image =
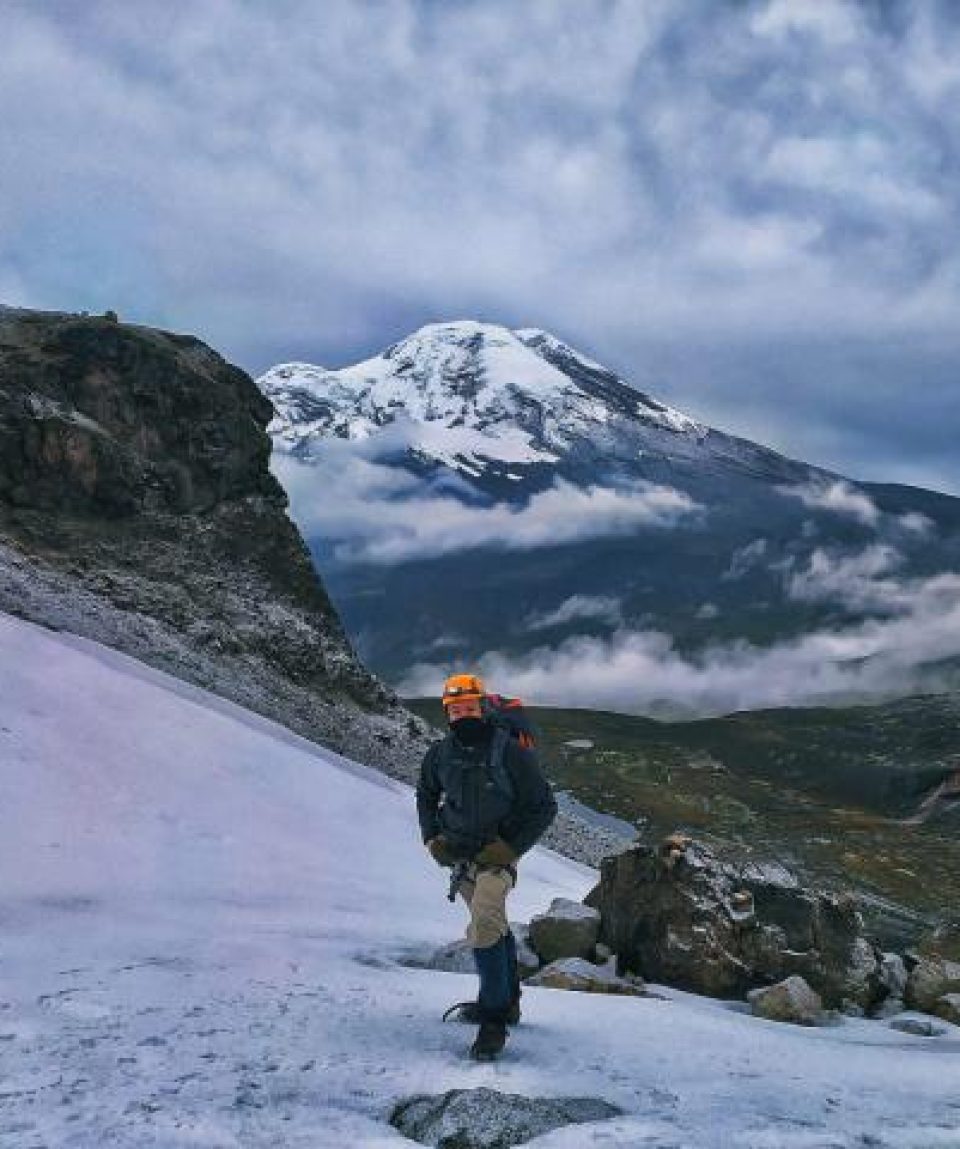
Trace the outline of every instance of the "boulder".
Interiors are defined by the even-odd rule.
[[[601,940],[618,954],[618,973],[628,969],[648,979],[711,996],[741,998],[748,990],[796,975],[804,978],[830,1007],[838,1008],[846,1001],[869,1011],[886,995],[880,984],[880,956],[862,935],[862,921],[852,897],[806,889],[783,865],[737,865],[724,861],[702,843],[671,836],[660,849],[642,844],[603,860],[600,883],[588,897],[601,912]]]
[[[915,1036],[927,1037],[942,1036],[947,1033],[947,1028],[931,1020],[911,1017],[895,1017],[888,1022],[890,1028]]]
[[[585,992],[633,996],[646,996],[646,989],[641,979],[634,976],[622,977],[617,975],[614,969],[604,966],[597,966],[581,958],[566,958],[552,962],[527,980],[528,985]]]
[[[960,963],[934,957],[921,957],[915,961],[909,974],[905,995],[906,1004],[911,1008],[926,1012],[933,1012],[935,1003],[944,995],[960,993]]]
[[[440,1095],[417,1095],[401,1101],[394,1107],[389,1119],[391,1125],[407,1138],[440,1149],[508,1149],[563,1126],[601,1121],[622,1115],[623,1111],[610,1103],[596,1098],[533,1098],[482,1088],[465,1090],[452,1090]]]
[[[600,929],[601,917],[600,912],[592,907],[564,898],[556,898],[552,902],[548,911],[533,918],[530,923],[529,932],[530,944],[545,964],[562,958],[575,957],[590,959],[594,956],[594,952]]]
[[[772,986],[754,989],[748,995],[753,1014],[768,1020],[804,1025],[815,1025],[823,1018],[823,1003],[820,997],[802,977],[793,975]]]
[[[933,1012],[937,1016],[956,1025],[960,1025],[960,993],[950,993],[942,996],[934,1003]]]

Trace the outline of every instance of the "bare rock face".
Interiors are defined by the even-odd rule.
[[[941,958],[927,957],[916,961],[910,971],[906,985],[905,1002],[911,1008],[930,1013],[935,1011],[936,1002],[946,994],[960,994],[960,963]]]
[[[754,989],[748,995],[753,1014],[764,1019],[803,1025],[816,1025],[823,1017],[823,1004],[821,998],[802,977],[793,975],[772,986]]]
[[[4,309],[0,314],[0,610],[96,639],[283,722],[309,737],[372,763],[415,761],[423,747],[424,729],[358,661],[312,565],[306,546],[285,511],[287,498],[269,470],[270,442],[265,430],[273,410],[248,376],[194,338],[118,323],[113,319]]]
[[[550,988],[627,996],[647,996],[643,980],[633,975],[622,977],[617,975],[613,969],[595,965],[581,958],[566,958],[552,962],[527,980],[530,985]]]
[[[531,919],[529,930],[529,943],[545,964],[567,957],[589,959],[593,957],[600,930],[600,914],[595,908],[564,898],[555,898],[547,911]]]
[[[861,934],[861,923],[853,899],[804,889],[783,866],[736,866],[722,861],[703,844],[671,839],[660,849],[641,845],[603,861],[600,883],[586,900],[602,913],[601,939],[618,954],[619,971],[632,970],[647,979],[718,997],[740,998],[751,989],[795,975],[805,978],[830,1007],[852,1002],[867,1010],[880,1000],[879,956]]]
[[[933,1011],[935,1015],[960,1027],[960,993],[949,993],[940,997],[934,1004]]]
[[[398,1102],[390,1116],[390,1124],[405,1136],[422,1144],[444,1149],[508,1149],[563,1126],[601,1121],[622,1115],[622,1110],[602,1100],[594,1098],[536,1098],[504,1093],[487,1088],[453,1090],[440,1095],[418,1095]]]

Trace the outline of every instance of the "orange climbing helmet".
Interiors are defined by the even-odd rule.
[[[444,684],[442,698],[442,702],[445,707],[451,703],[473,699],[481,702],[486,693],[483,681],[477,675],[469,674],[457,674],[448,677]]]

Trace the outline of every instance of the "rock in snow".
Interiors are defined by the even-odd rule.
[[[644,996],[646,992],[642,979],[634,977],[620,977],[610,968],[595,965],[581,958],[572,957],[551,962],[528,980],[529,985],[558,989],[629,996]]]
[[[593,1098],[534,1098],[482,1088],[467,1090],[452,1090],[439,1096],[419,1095],[400,1102],[390,1116],[390,1123],[407,1137],[438,1149],[508,1149],[562,1126],[602,1121],[619,1115],[622,1111],[607,1102]]]
[[[596,909],[567,899],[558,898],[553,900],[547,911],[532,918],[529,929],[530,944],[543,961],[549,963],[558,959],[572,957],[588,959],[593,957],[600,930],[600,914]]]
[[[601,885],[588,896],[602,914],[601,938],[618,954],[620,965],[648,979],[715,996],[740,997],[752,988],[796,974],[808,981],[832,1008],[849,1002],[868,1009],[881,996],[878,958],[861,933],[862,924],[852,898],[804,889],[790,873],[737,867],[722,860],[701,842],[669,843],[663,849],[640,845],[603,861]]]
[[[805,1025],[816,1025],[823,1017],[822,1000],[801,976],[792,976],[775,985],[755,989],[747,995],[754,1015],[769,1020]]]

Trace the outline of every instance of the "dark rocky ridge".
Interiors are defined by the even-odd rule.
[[[357,659],[315,571],[300,535],[286,514],[286,495],[268,470],[270,442],[265,430],[273,410],[249,377],[195,338],[119,323],[110,318],[2,309],[0,313],[0,610],[95,639],[252,708],[350,756],[408,776],[423,749],[425,729]]]

